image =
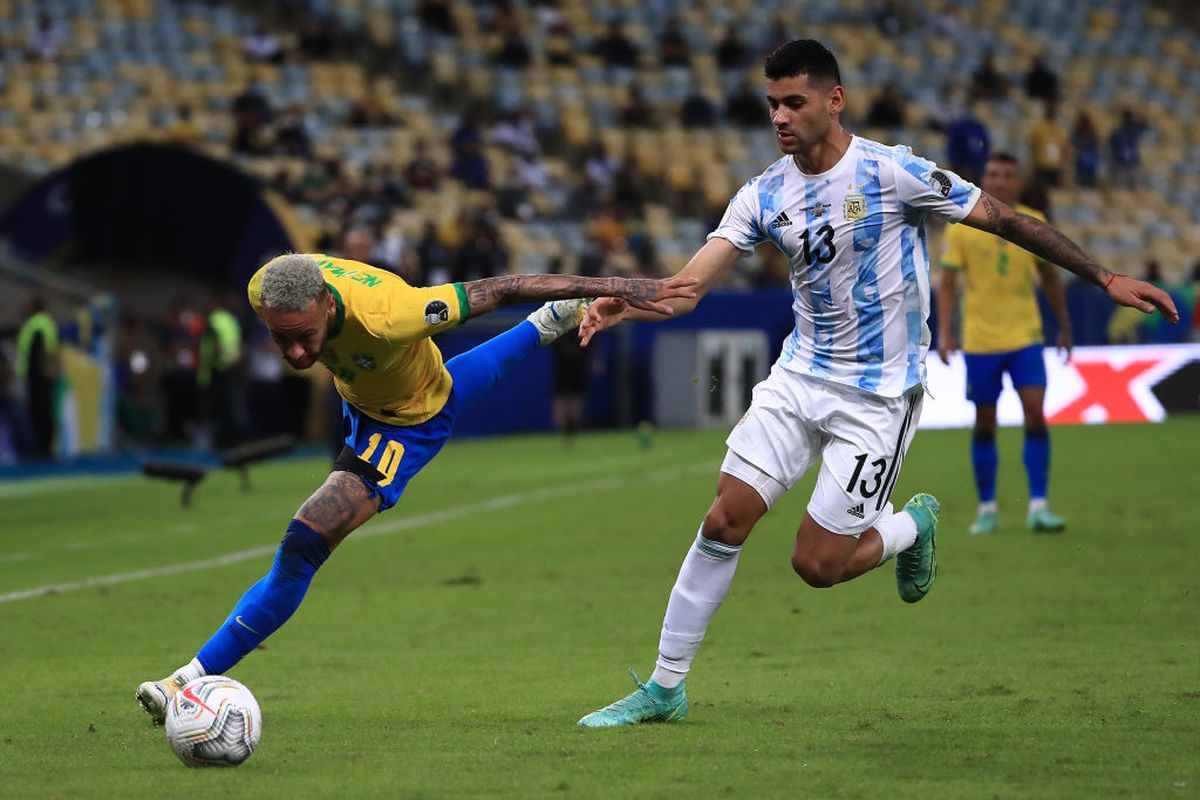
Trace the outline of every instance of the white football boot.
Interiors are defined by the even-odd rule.
[[[578,327],[588,306],[592,303],[592,298],[575,298],[547,302],[526,318],[537,328],[543,346],[551,343],[563,335]]]
[[[135,693],[135,697],[143,709],[151,718],[154,725],[162,725],[165,720],[167,706],[175,695],[183,686],[187,682],[181,677],[169,676],[158,681],[149,681],[141,683]]]

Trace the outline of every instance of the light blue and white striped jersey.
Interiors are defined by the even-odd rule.
[[[843,157],[828,171],[815,175],[803,174],[789,154],[746,183],[730,202],[722,220],[708,238],[721,237],[749,253],[761,242],[772,241],[790,261],[795,328],[784,344],[778,363],[789,369],[893,398],[924,382],[924,360],[931,340],[927,323],[930,307],[929,259],[923,222],[927,213],[955,222],[966,216],[981,195],[978,187],[918,156],[906,146],[890,147],[855,136]]]

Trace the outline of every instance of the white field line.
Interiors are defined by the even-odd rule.
[[[60,492],[66,490],[74,492],[106,488],[115,484],[141,479],[140,475],[119,474],[108,476],[75,477],[71,476],[45,478],[15,479],[10,482],[6,481],[0,482],[0,500],[4,500],[46,493]]]
[[[161,541],[164,535],[191,536],[200,529],[197,523],[189,522],[169,526],[157,532],[146,531],[105,537],[101,539],[64,542],[51,545],[45,550],[39,551],[35,550],[9,555],[0,555],[0,564],[38,558],[57,550],[75,552],[114,545],[122,545],[135,544],[153,539]],[[278,511],[268,511],[244,516],[243,521],[280,517]]]
[[[351,536],[347,541],[354,541],[423,527],[445,521],[558,498],[617,489],[627,485],[676,479],[690,474],[714,470],[717,465],[710,460],[654,472],[637,479],[615,476],[572,485],[546,488],[504,495],[450,509],[371,524]],[[47,585],[0,594],[0,604],[86,589],[113,585],[155,577],[219,567],[274,554],[279,546],[273,544],[228,553],[216,557],[88,578],[79,581]]]
[[[196,533],[201,527],[195,522],[180,522],[156,531],[144,531],[96,539],[52,544],[44,551],[33,550],[6,556],[0,556],[0,565],[44,556],[55,550],[79,551],[116,544],[125,545],[151,540],[160,540],[163,534],[188,535]],[[119,482],[141,480],[141,475],[115,476],[61,477],[19,480],[11,484],[0,483],[0,502],[8,497],[33,495],[50,492],[85,490],[103,488]],[[600,464],[599,470],[596,463],[573,464],[550,471],[534,473],[533,477],[560,482],[567,478],[595,477],[611,471],[602,467],[625,466],[629,460],[612,458]],[[243,520],[278,518],[278,511],[268,511],[260,514],[243,516]],[[643,468],[655,469],[653,465],[643,465]],[[361,538],[361,533],[354,538]]]

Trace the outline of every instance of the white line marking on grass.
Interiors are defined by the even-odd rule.
[[[0,482],[0,500],[39,494],[66,491],[76,492],[109,487],[114,484],[128,482],[141,478],[141,475],[114,475],[112,476],[66,477],[23,479],[15,479],[10,482]]]
[[[107,487],[120,482],[139,480],[140,476],[117,476],[63,477],[32,479],[22,479],[9,485],[0,482],[0,501],[9,496],[81,488],[86,489]],[[190,537],[202,531],[200,524],[192,521],[182,521],[151,531],[132,532],[116,536],[103,535],[95,539],[50,545],[47,549],[74,551],[134,544],[149,541],[161,541],[164,535]],[[609,457],[601,461],[573,462],[550,469],[542,469],[525,475],[535,481],[562,483],[569,479],[599,478],[611,472],[613,467],[628,466],[629,455]],[[669,475],[665,465],[661,471],[656,471],[656,463],[667,460],[661,453],[636,455],[643,462],[638,465],[644,473],[652,472],[664,478]],[[241,515],[240,522],[245,523],[260,519],[279,519],[279,511],[272,510],[262,513]],[[19,561],[42,556],[43,552],[29,551]],[[357,532],[353,538],[360,538],[364,535]]]
[[[0,556],[0,563],[15,562],[23,561],[28,559],[29,555],[25,553],[14,553]]]
[[[454,519],[562,497],[613,490],[627,485],[676,479],[690,474],[714,469],[715,462],[705,461],[663,470],[635,478],[615,476],[567,486],[551,487],[499,496],[475,503],[386,522],[371,524],[354,533],[351,540],[358,540],[408,530]],[[98,576],[74,582],[50,584],[0,595],[0,604],[157,577],[224,566],[274,554],[279,546],[274,544],[229,553],[208,559],[160,566],[135,571]]]
[[[73,551],[81,551],[101,547],[106,548],[116,545],[136,544],[150,540],[160,541],[164,535],[189,536],[195,535],[200,529],[198,524],[189,522],[170,526],[158,531],[146,531],[138,533],[129,533],[116,536],[106,536],[100,539],[69,542],[52,545],[50,549]],[[279,514],[276,510],[262,513],[243,515],[240,522],[246,523],[259,519],[278,518]],[[25,559],[42,555],[37,551],[22,555]],[[0,563],[5,560],[0,557]]]

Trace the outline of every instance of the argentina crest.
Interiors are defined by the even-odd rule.
[[[849,221],[858,221],[864,219],[867,215],[868,211],[868,207],[866,199],[864,195],[860,193],[850,193],[845,196],[844,211],[844,217]]]

